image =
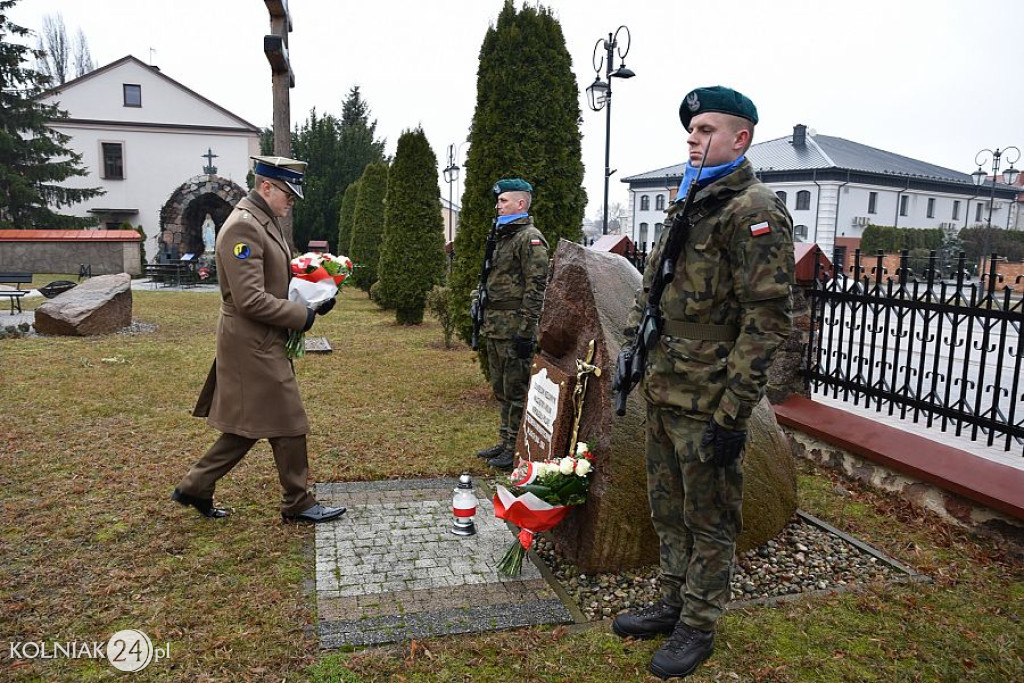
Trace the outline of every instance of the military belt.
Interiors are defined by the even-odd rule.
[[[487,309],[492,310],[501,311],[518,310],[521,306],[522,302],[520,301],[490,302],[487,303]]]
[[[664,320],[663,333],[666,335],[685,339],[705,341],[719,341],[723,342],[734,341],[738,338],[739,331],[737,327],[729,325],[704,324],[672,320]]]

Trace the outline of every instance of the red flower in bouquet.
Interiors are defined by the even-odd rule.
[[[510,576],[519,575],[525,554],[532,546],[534,535],[556,527],[574,506],[585,502],[589,485],[589,477],[593,470],[593,456],[588,445],[580,441],[573,456],[537,462],[522,461],[510,476],[510,488],[499,485],[493,501],[496,516],[520,527],[520,532],[498,564],[499,571]]]
[[[308,252],[291,260],[290,265],[293,278],[289,284],[288,299],[303,304],[309,308],[314,308],[336,296],[338,289],[352,272],[353,266],[351,260],[346,256],[337,256],[327,253]],[[292,359],[304,356],[305,336],[303,332],[292,330],[286,343],[286,355]]]

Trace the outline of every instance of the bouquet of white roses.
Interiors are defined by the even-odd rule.
[[[353,268],[352,261],[346,256],[337,256],[327,253],[308,252],[292,259],[290,265],[293,277],[289,284],[288,299],[314,309],[336,295],[340,286],[351,275]],[[286,343],[286,355],[291,359],[303,357],[305,348],[305,333],[292,330]]]
[[[589,485],[589,477],[593,470],[593,454],[588,444],[579,441],[573,455],[562,458],[535,462],[523,460],[509,477],[511,489],[499,485],[493,502],[496,516],[520,527],[520,532],[499,563],[498,568],[504,574],[514,576],[519,574],[526,551],[531,547],[536,534],[553,528],[563,520],[572,507],[585,502]]]

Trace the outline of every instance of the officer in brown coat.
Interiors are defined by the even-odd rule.
[[[216,358],[193,413],[223,433],[182,479],[171,498],[184,505],[191,505],[208,518],[224,518],[228,512],[213,505],[215,483],[232,469],[261,437],[270,441],[284,494],[280,512],[285,521],[320,523],[340,517],[347,509],[323,507],[307,490],[308,464],[306,436],[309,427],[291,361],[286,357],[285,344],[289,330],[310,330],[316,314],[326,314],[334,305],[333,298],[315,310],[287,299],[291,272],[289,250],[277,218],[285,217],[301,193],[305,162],[279,157],[254,157],[255,188],[237,204],[216,237],[216,258],[222,301],[218,325]]]

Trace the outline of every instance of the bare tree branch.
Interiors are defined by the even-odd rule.
[[[86,38],[81,28],[79,28],[76,38],[74,48],[74,75],[76,78],[84,75],[95,69],[95,65],[92,59]]]
[[[43,20],[43,27],[39,37],[38,48],[43,53],[42,58],[38,60],[37,69],[42,73],[49,77],[51,85],[60,85],[66,82],[70,57],[70,46],[62,15],[58,13],[54,15],[44,15]]]

